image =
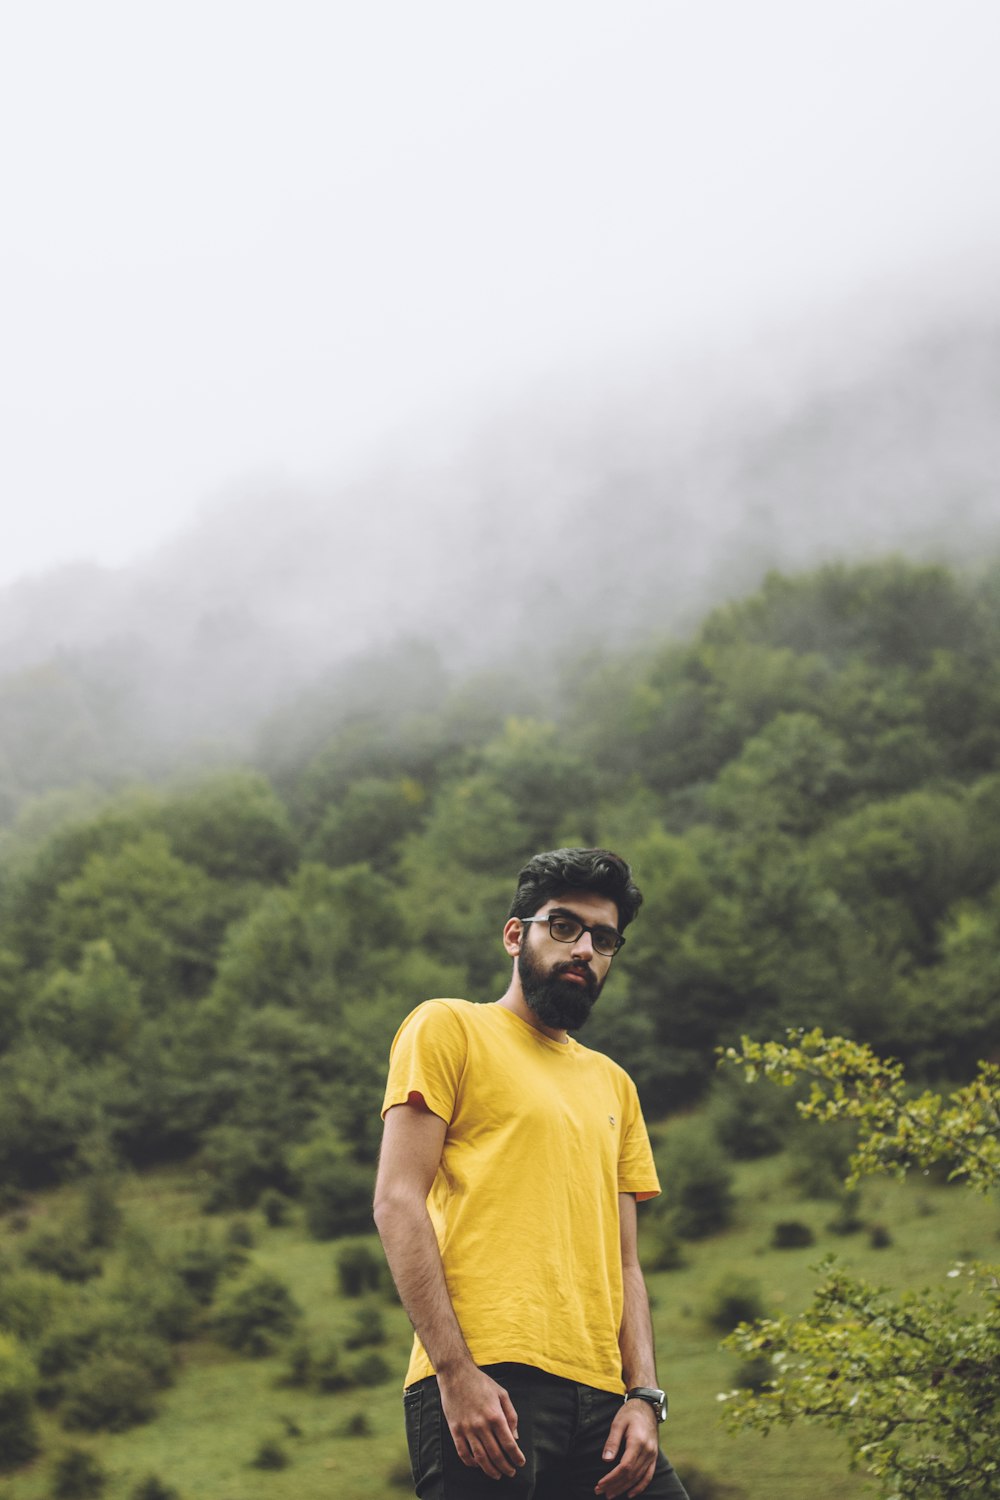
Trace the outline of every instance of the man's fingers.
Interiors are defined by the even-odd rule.
[[[500,1387],[499,1393],[501,1405],[512,1436],[516,1443],[518,1436],[518,1420],[516,1411],[507,1392]]]

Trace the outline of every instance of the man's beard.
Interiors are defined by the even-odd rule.
[[[603,984],[588,966],[570,960],[548,971],[522,946],[517,958],[518,973],[524,997],[529,1007],[543,1024],[554,1029],[575,1031],[584,1025],[599,994]],[[574,970],[582,975],[584,984],[564,977],[566,970]]]

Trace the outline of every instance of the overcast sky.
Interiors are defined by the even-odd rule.
[[[41,0],[5,7],[0,29],[0,411],[1,583],[81,556],[121,564],[176,530],[203,505],[263,478],[312,483],[351,469],[425,421],[461,427],[540,379],[744,336],[775,318],[793,323],[859,292],[965,273],[1000,250],[1000,5],[994,0],[342,0]]]

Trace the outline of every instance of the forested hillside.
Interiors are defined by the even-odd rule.
[[[3,840],[0,972],[0,1173],[8,1191],[59,1181],[108,1148],[132,1163],[197,1158],[214,1204],[250,1206],[266,1188],[328,1200],[334,1178],[351,1201],[376,1151],[379,1091],[388,1041],[405,1011],[433,992],[493,998],[506,982],[499,933],[518,863],[536,849],[566,842],[609,843],[632,858],[647,898],[586,1038],[630,1067],[653,1118],[691,1104],[707,1088],[716,1045],[815,1023],[900,1055],[917,1076],[960,1078],[997,1045],[1000,1024],[1000,574],[971,580],[897,560],[794,578],[771,576],[760,594],[710,615],[693,642],[564,661],[557,691],[540,695],[534,661],[521,658],[507,681],[484,675],[450,687],[418,650],[385,659],[338,697],[310,696],[268,727],[257,766],[220,769],[199,779],[40,799]]]

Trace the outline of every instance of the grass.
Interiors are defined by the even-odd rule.
[[[737,1219],[727,1232],[686,1248],[689,1263],[682,1269],[650,1275],[661,1378],[670,1391],[670,1413],[663,1443],[683,1478],[685,1461],[742,1487],[749,1500],[851,1500],[867,1492],[860,1477],[849,1473],[840,1441],[807,1425],[761,1437],[727,1435],[721,1425],[718,1393],[732,1387],[735,1363],[701,1317],[713,1285],[734,1271],[756,1280],[765,1307],[793,1313],[805,1306],[817,1278],[815,1266],[829,1251],[870,1280],[900,1286],[941,1285],[952,1260],[974,1253],[988,1259],[996,1255],[996,1207],[964,1190],[924,1180],[867,1183],[862,1199],[861,1218],[888,1226],[891,1245],[873,1249],[866,1231],[841,1239],[826,1228],[836,1205],[796,1198],[785,1183],[786,1160],[779,1157],[737,1166]],[[411,1487],[393,1488],[388,1477],[405,1452],[399,1395],[411,1335],[402,1309],[387,1301],[384,1311],[388,1337],[382,1351],[398,1376],[374,1389],[320,1395],[279,1386],[283,1357],[254,1360],[234,1355],[206,1336],[185,1345],[178,1384],[163,1394],[157,1420],[121,1434],[66,1435],[50,1413],[43,1416],[44,1455],[4,1480],[4,1500],[49,1500],[52,1455],[72,1441],[91,1449],[110,1473],[105,1500],[127,1500],[135,1484],[151,1471],[176,1488],[186,1500],[380,1500],[412,1493]],[[308,1240],[297,1223],[272,1230],[254,1213],[251,1264],[281,1276],[305,1312],[304,1322],[315,1337],[341,1339],[358,1305],[339,1296],[334,1267],[334,1245]],[[153,1172],[128,1183],[121,1199],[129,1222],[166,1246],[205,1226],[220,1234],[223,1224],[202,1218],[197,1208],[197,1184],[179,1170]],[[773,1250],[770,1243],[775,1222],[794,1218],[810,1224],[817,1241],[804,1249]],[[279,1440],[291,1460],[284,1470],[257,1470],[250,1463],[264,1439]],[[73,1208],[74,1193],[65,1189],[38,1199],[33,1216],[56,1218]],[[344,1435],[360,1412],[369,1431],[363,1436]],[[0,1247],[15,1248],[18,1235],[0,1226]]]

